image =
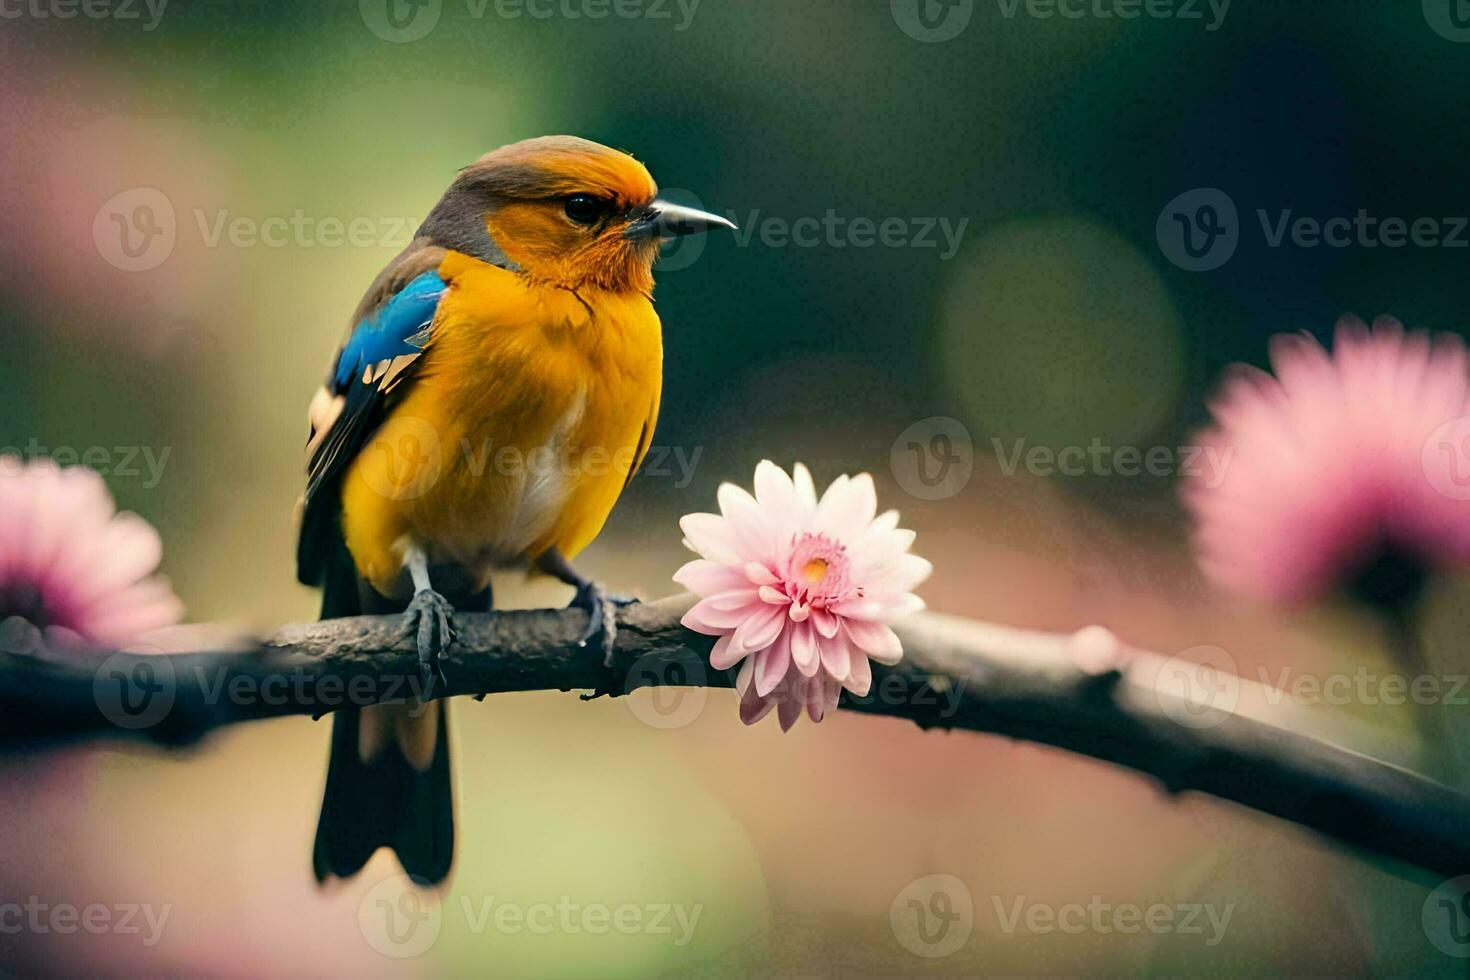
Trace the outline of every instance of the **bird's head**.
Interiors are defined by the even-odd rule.
[[[714,227],[736,227],[723,217],[659,200],[655,182],[645,167],[630,155],[572,136],[550,136],[514,143],[491,152],[461,172],[419,231],[437,243],[497,264],[520,269],[531,277],[571,288],[587,285],[614,290],[652,291],[652,265],[661,240]]]

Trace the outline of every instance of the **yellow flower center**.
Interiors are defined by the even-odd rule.
[[[802,576],[809,584],[814,585],[820,584],[826,576],[828,568],[827,561],[815,557],[804,564],[801,571]]]

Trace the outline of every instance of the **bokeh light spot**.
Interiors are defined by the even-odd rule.
[[[1000,224],[958,259],[945,302],[939,334],[942,370],[948,385],[981,433],[1005,440],[1025,439],[1030,445],[1086,446],[1095,438],[1114,446],[1135,444],[1169,420],[1179,396],[1182,380],[1180,323],[1159,276],[1131,244],[1105,228],[1076,218],[1049,218]]]

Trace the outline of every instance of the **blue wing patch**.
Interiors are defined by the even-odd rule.
[[[428,347],[439,301],[447,291],[447,283],[435,272],[445,256],[442,248],[431,246],[407,252],[385,271],[363,302],[367,309],[353,327],[312,406],[307,486],[303,501],[298,554],[298,578],[305,584],[321,584],[330,563],[341,549],[338,521],[340,481],[347,467],[390,412],[395,399],[411,384],[419,356]]]
[[[417,276],[380,308],[357,324],[339,357],[335,378],[338,389],[344,389],[369,366],[401,356],[420,353],[427,338],[427,330],[432,323],[438,303],[447,288],[443,279],[433,270]]]

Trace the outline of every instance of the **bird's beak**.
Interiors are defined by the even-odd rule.
[[[658,238],[663,240],[720,227],[737,230],[737,226],[727,218],[708,212],[656,199],[624,230],[624,238],[641,239]]]

